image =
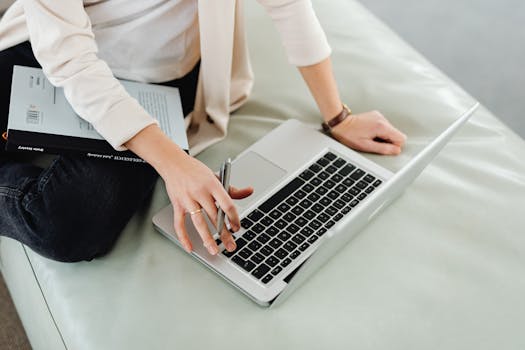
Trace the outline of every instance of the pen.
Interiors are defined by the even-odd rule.
[[[224,161],[221,167],[220,174],[220,181],[227,193],[229,193],[230,182],[231,164],[231,159],[229,158]],[[219,205],[217,224],[217,233],[220,238],[220,234],[224,225],[225,213]]]

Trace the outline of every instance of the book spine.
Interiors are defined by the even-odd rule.
[[[123,155],[121,154],[105,153],[89,152],[77,150],[60,148],[48,147],[33,144],[29,145],[15,144],[8,141],[5,148],[9,152],[24,152],[29,153],[52,154],[60,155],[79,156],[83,156],[87,158],[129,162],[138,163],[145,163],[145,161],[131,152],[127,152]]]

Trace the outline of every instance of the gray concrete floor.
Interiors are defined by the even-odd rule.
[[[360,0],[364,5],[385,22],[403,38],[483,104],[517,133],[525,137],[525,2],[518,0],[377,0]]]

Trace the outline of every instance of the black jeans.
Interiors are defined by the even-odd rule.
[[[0,144],[0,234],[14,239],[23,243],[39,254],[51,259],[66,262],[73,262],[92,259],[103,255],[111,250],[123,228],[135,212],[150,196],[158,177],[154,169],[146,164],[131,163],[66,156],[57,156],[48,168],[43,169],[32,164],[19,154],[4,152],[3,140]],[[6,131],[13,65],[40,67],[32,53],[29,41],[0,52],[0,132]],[[184,114],[186,115],[192,110],[195,98],[199,64],[183,78],[163,83],[163,85],[177,86],[180,90]]]

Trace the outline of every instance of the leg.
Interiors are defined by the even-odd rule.
[[[149,165],[60,156],[45,170],[31,164],[20,161],[18,154],[8,154],[0,150],[0,230],[0,234],[13,238],[27,245],[39,254],[55,260],[71,262],[91,259],[105,254],[111,249],[124,227],[134,213],[150,194],[157,179],[157,174]],[[7,109],[9,98],[13,64],[39,66],[32,55],[30,45],[26,43],[0,53],[0,74],[10,82],[0,86],[0,127],[4,128],[7,123]],[[163,84],[180,87],[184,112],[190,111],[194,103],[198,66],[186,77]]]

